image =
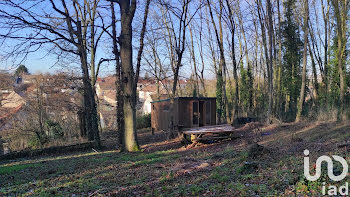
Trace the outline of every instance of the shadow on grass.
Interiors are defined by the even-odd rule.
[[[112,185],[118,183],[122,185],[131,181],[126,180],[119,182],[125,177],[128,179],[134,179],[129,175],[133,175],[133,171],[143,166],[147,166],[158,163],[166,162],[179,157],[172,149],[167,151],[160,151],[152,153],[123,153],[113,152],[91,153],[68,157],[62,157],[43,159],[39,161],[25,161],[28,163],[23,163],[7,164],[0,166],[0,194],[9,195],[30,193],[33,186],[38,190],[33,192],[41,192],[58,190],[67,190],[68,193],[76,191],[73,188],[79,188],[91,184],[88,190],[95,189],[95,186],[103,185],[99,179],[107,181],[105,178],[118,177],[119,180],[115,181]]]
[[[135,195],[139,194],[184,196],[191,195],[200,195],[206,192],[210,195],[221,194],[242,195],[244,196],[258,194],[274,195],[284,191],[290,185],[294,185],[299,176],[302,156],[295,153],[281,154],[279,146],[271,157],[257,159],[258,169],[241,173],[246,161],[247,147],[243,147],[236,141],[231,141],[190,149],[173,149],[162,151],[130,153],[120,153],[116,151],[109,151],[97,153],[88,153],[50,158],[42,158],[38,160],[30,160],[0,165],[0,194],[7,195],[38,194],[47,195],[66,195],[71,194],[88,195],[93,193],[103,195]],[[350,136],[348,132],[350,125],[338,125],[334,123],[309,125],[304,124],[290,124],[281,126],[274,129],[270,137],[265,139],[267,147],[272,143],[284,143],[289,146],[296,145],[291,142],[292,135],[301,138],[306,142],[316,143],[331,140],[339,141]],[[215,165],[189,173],[178,173],[172,167],[178,163],[186,163],[186,158],[214,163]],[[145,146],[153,150],[168,148],[171,142]],[[292,169],[298,173],[291,173]]]

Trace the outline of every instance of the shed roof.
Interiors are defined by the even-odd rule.
[[[217,98],[215,97],[176,97],[175,100],[177,99],[184,100],[212,100]],[[151,102],[152,103],[163,102],[170,101],[170,99],[161,99],[163,100],[159,100]]]

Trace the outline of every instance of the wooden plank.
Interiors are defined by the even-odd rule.
[[[190,135],[191,134],[202,134],[219,133],[229,133],[234,132],[235,128],[230,125],[226,125],[228,124],[224,125],[219,125],[209,126],[194,128],[188,129],[184,129],[182,132],[182,133]]]

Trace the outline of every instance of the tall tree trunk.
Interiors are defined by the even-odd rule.
[[[329,14],[330,4],[330,0],[327,0],[327,11],[325,12],[323,4],[322,7],[322,13],[324,24],[324,65],[324,73],[321,73],[322,76],[323,74],[323,83],[325,87],[325,103],[328,108],[329,104],[329,98],[328,94],[329,86],[328,67],[328,48],[330,39],[329,38],[330,28],[328,28],[329,26]]]
[[[197,64],[195,55],[194,42],[192,31],[192,27],[190,25],[189,32],[190,30],[191,48],[191,55],[193,63],[194,73],[195,86],[194,89],[196,92],[196,96],[198,96],[199,92],[199,82],[197,68]]]
[[[340,81],[340,85],[339,106],[338,120],[344,119],[343,118],[344,105],[345,83],[344,70],[343,66],[344,62],[344,57],[346,37],[346,26],[348,15],[348,1],[346,0],[332,0],[332,3],[334,8],[336,20],[337,36],[337,56],[338,72]]]
[[[116,73],[116,79],[115,83],[116,91],[116,102],[117,100],[116,107],[116,113],[117,129],[118,143],[117,141],[118,146],[122,152],[124,150],[123,143],[124,124],[123,117],[123,106],[122,87],[123,83],[121,83],[121,71],[120,58],[120,54],[118,48],[117,36],[116,27],[116,17],[114,8],[114,4],[115,3],[111,2],[112,20],[112,32],[113,48],[113,52],[116,63],[115,67]]]
[[[307,59],[308,38],[308,23],[309,11],[308,0],[304,0],[304,28],[303,26],[304,32],[304,41],[303,60],[302,81],[302,85],[300,91],[300,95],[298,103],[297,111],[296,122],[299,122],[301,118],[301,115],[303,110],[303,106],[305,98],[306,79],[306,75]]]
[[[229,116],[228,101],[226,95],[226,80],[225,82],[226,76],[226,64],[225,60],[223,43],[222,26],[222,21],[221,23],[222,17],[222,9],[223,7],[222,0],[220,0],[220,4],[219,23],[219,29],[220,33],[218,33],[218,31],[213,15],[212,9],[209,0],[207,2],[208,4],[211,21],[213,25],[216,37],[217,42],[220,50],[220,54],[219,67],[217,74],[217,88],[223,88],[221,89],[222,99],[222,104],[220,104],[220,102],[218,107],[220,107],[220,109],[225,108],[225,113],[224,117],[225,117],[227,122],[230,123],[231,121]],[[219,124],[222,120],[219,119]],[[221,112],[219,110],[219,113],[223,113]],[[218,116],[219,118],[222,116]],[[221,106],[219,105],[223,105],[224,106]],[[216,98],[219,99],[221,98]]]
[[[317,109],[318,105],[318,101],[317,101],[319,93],[319,87],[317,75],[316,65],[314,57],[311,49],[310,42],[308,42],[308,50],[310,55],[312,67],[313,79],[314,77],[313,84],[314,89],[315,97],[314,95],[315,100],[313,101],[315,106],[316,106]]]
[[[225,109],[225,113],[224,116],[226,119],[226,123],[231,123],[231,118],[229,114],[229,105],[226,92],[226,84],[227,80],[226,77],[227,71],[227,67],[225,58],[224,54],[223,35],[222,19],[223,13],[223,0],[219,0],[220,7],[219,18],[219,30],[220,42],[218,43],[220,46],[220,63],[222,68],[222,72],[223,84],[222,82],[223,88],[222,87],[223,100]]]
[[[84,97],[84,102],[86,117],[88,140],[91,141],[95,141],[95,143],[96,147],[100,148],[100,143],[98,125],[97,111],[96,108],[95,95],[94,91],[92,87],[91,81],[89,77],[88,65],[87,60],[87,51],[86,46],[84,43],[81,23],[79,20],[77,26],[78,48],[79,54],[83,75]]]
[[[269,90],[268,88],[269,94],[268,110],[267,117],[267,121],[270,122],[271,120],[272,113],[273,99],[273,51],[274,47],[273,42],[273,35],[274,33],[272,15],[272,8],[271,1],[269,0],[267,0],[267,5],[268,21],[268,25],[269,45],[269,64],[267,69],[268,73],[268,80]]]
[[[136,0],[132,0],[131,5],[129,0],[124,0],[119,2],[120,9],[121,15],[121,32],[119,40],[120,44],[121,74],[122,79],[123,107],[124,129],[123,144],[124,150],[129,152],[138,151],[140,150],[137,140],[136,125],[136,93],[134,90],[135,83],[134,76],[135,76],[134,71],[132,59],[132,22],[134,15],[136,7]]]
[[[271,9],[271,4],[270,0],[267,0],[268,13],[268,20],[269,22],[268,27],[269,41],[270,49],[268,50],[266,38],[266,32],[264,20],[262,10],[262,5],[261,0],[257,0],[258,13],[259,21],[262,33],[262,38],[265,55],[267,71],[268,85],[268,92],[269,96],[268,101],[268,105],[267,122],[270,123],[271,119],[272,108],[272,104],[273,100],[272,99],[273,93],[272,74],[271,70],[272,66],[272,34],[273,29],[271,29],[272,22]]]
[[[280,4],[280,0],[277,0],[278,21],[278,44],[279,48],[278,50],[278,54],[277,71],[275,71],[276,73],[276,89],[277,95],[275,103],[275,111],[278,118],[281,118],[282,91],[281,89],[282,81],[281,82],[282,74],[282,28],[281,19]]]
[[[246,59],[247,66],[248,82],[248,95],[249,93],[248,100],[248,107],[247,111],[248,117],[250,115],[253,107],[253,86],[254,82],[253,81],[252,70],[251,68],[252,66],[249,60],[248,46],[246,36],[244,25],[244,23],[242,19],[243,17],[240,10],[239,12],[238,10],[239,15],[238,18],[240,26],[241,32],[243,38],[245,50],[244,51],[244,55]]]
[[[231,32],[231,52],[233,67],[234,86],[235,88],[234,105],[233,109],[232,116],[231,120],[233,121],[236,117],[238,113],[239,109],[239,87],[238,83],[237,64],[235,50],[235,23],[233,13],[231,7],[230,3],[229,5],[229,0],[226,0],[227,7],[228,9],[229,15],[228,15],[230,23],[230,28],[229,28]]]
[[[200,51],[199,51],[201,59],[201,62],[202,66],[200,72],[200,79],[201,85],[203,89],[203,93],[202,94],[203,96],[207,96],[207,93],[205,85],[204,74],[204,70],[205,66],[204,59],[203,45],[202,36],[203,24],[202,20],[203,20],[202,12],[202,8],[200,8],[200,23],[199,40],[198,47]],[[202,4],[202,0],[201,0],[201,4]]]

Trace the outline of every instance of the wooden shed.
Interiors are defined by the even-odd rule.
[[[174,103],[173,114],[174,126],[176,129],[187,128],[199,127],[211,125],[216,125],[216,98],[204,97],[176,97]],[[168,130],[170,125],[170,106],[171,104],[170,99],[163,99],[165,100],[154,101],[151,103],[152,107],[151,112],[151,125],[153,131]]]

